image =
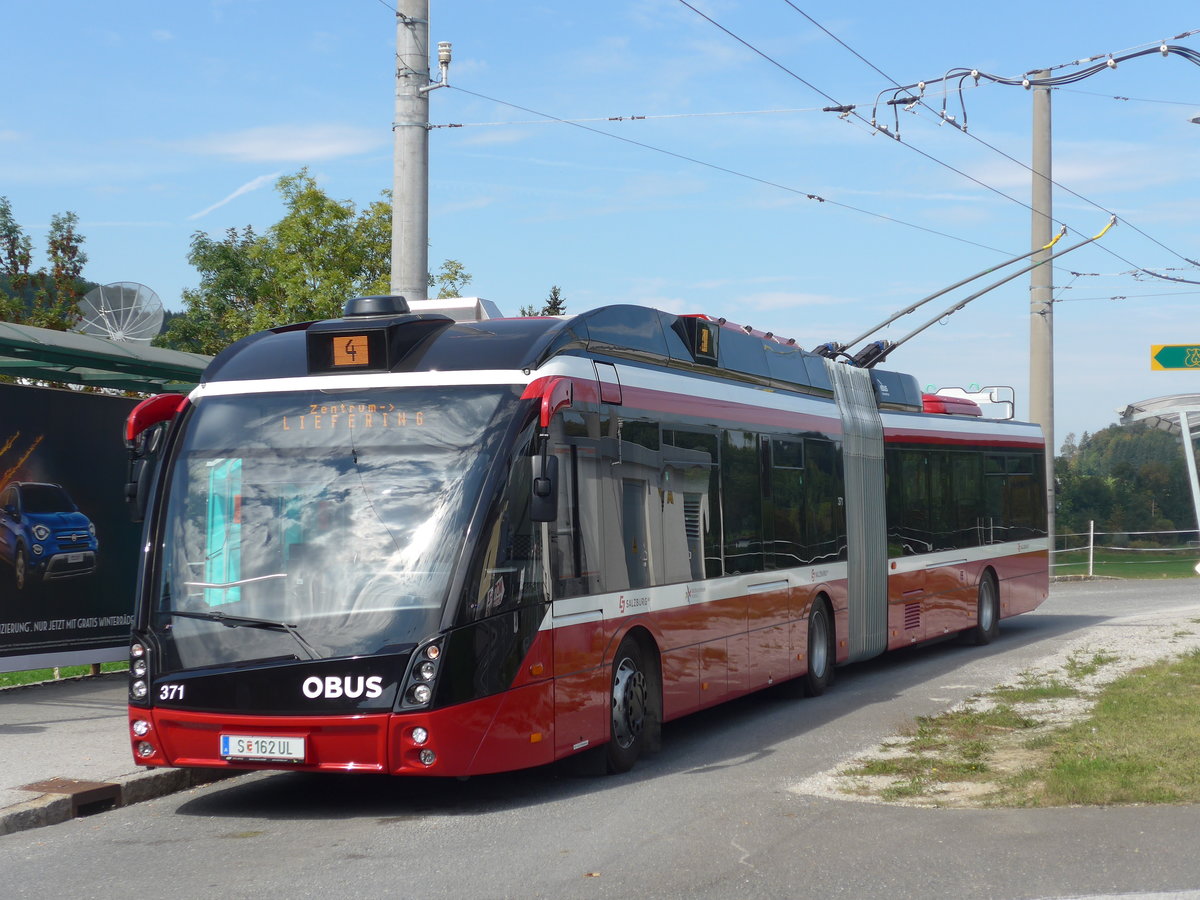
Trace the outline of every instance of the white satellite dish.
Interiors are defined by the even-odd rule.
[[[77,308],[81,318],[74,330],[118,342],[135,343],[148,343],[160,333],[164,317],[164,309],[160,298],[153,290],[139,283],[121,282],[108,284],[91,290],[80,300]]]

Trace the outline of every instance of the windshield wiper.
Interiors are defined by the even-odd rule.
[[[176,616],[212,621],[230,627],[246,626],[286,632],[300,645],[310,659],[321,659],[320,655],[301,635],[294,624],[278,621],[231,614],[220,612],[200,612],[168,609],[163,612]]]

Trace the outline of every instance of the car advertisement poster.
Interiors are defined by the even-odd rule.
[[[124,659],[130,629],[141,526],[131,521],[124,499],[128,456],[121,436],[125,419],[138,400],[76,391],[0,384],[0,671]]]

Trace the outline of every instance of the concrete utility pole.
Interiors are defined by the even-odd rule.
[[[392,243],[390,289],[391,294],[405,296],[409,301],[426,299],[428,290],[428,211],[429,33],[429,0],[405,0],[404,5],[409,13],[397,12],[397,70],[395,104]]]
[[[1048,261],[1052,251],[1047,250],[1034,255],[1033,260],[1045,262],[1031,271],[1030,294],[1030,357],[1029,368],[1030,420],[1042,426],[1046,443],[1046,482],[1049,535],[1053,551],[1055,530],[1055,505],[1054,460],[1056,452],[1054,427],[1053,310],[1052,303],[1053,267]],[[1032,205],[1031,249],[1045,247],[1053,238],[1051,162],[1051,103],[1049,87],[1033,87],[1032,157]],[[1049,78],[1049,71],[1043,70],[1029,76],[1031,80]]]

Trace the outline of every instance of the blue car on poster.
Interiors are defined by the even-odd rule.
[[[17,589],[24,590],[42,580],[52,580],[90,574],[96,567],[98,544],[93,523],[79,509],[61,485],[35,482],[10,482],[0,493],[0,559],[12,565]]]

